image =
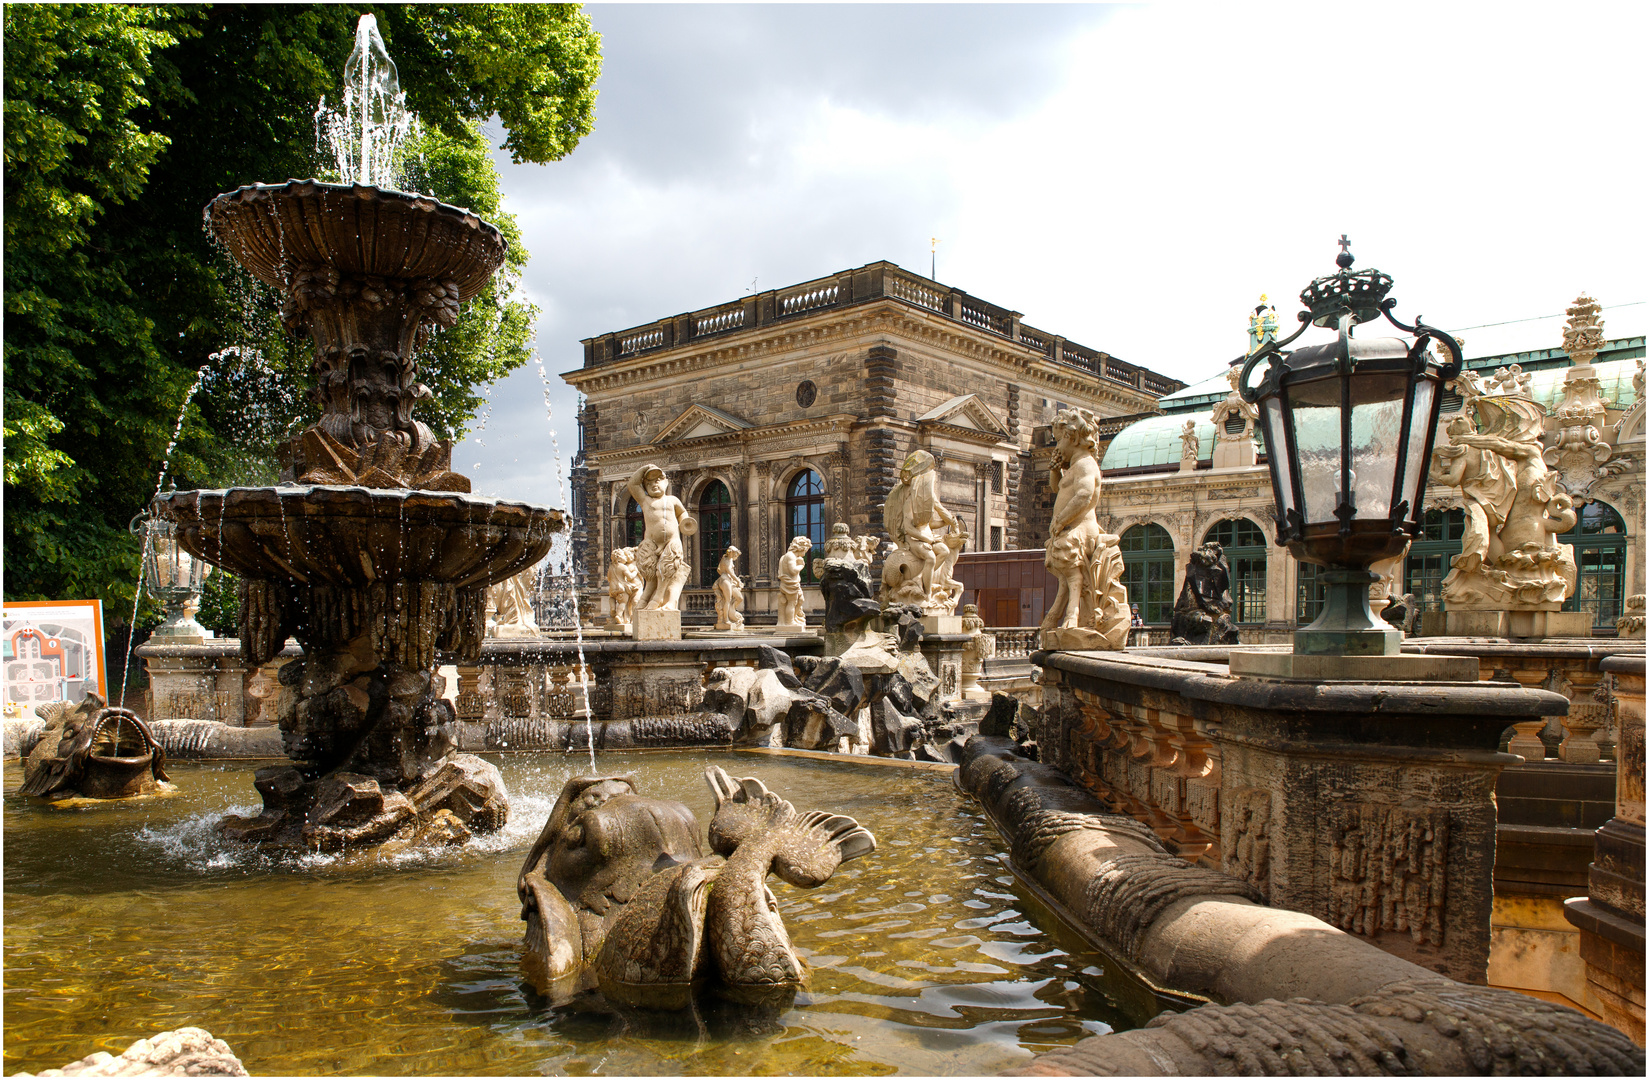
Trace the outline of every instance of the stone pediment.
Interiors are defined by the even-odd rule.
[[[657,445],[694,439],[734,434],[752,428],[752,424],[724,411],[700,404],[693,404],[666,425],[652,441],[652,445]]]
[[[943,426],[957,433],[971,433],[990,442],[1009,440],[1010,436],[1006,427],[983,400],[975,393],[950,399],[917,419],[919,426]]]

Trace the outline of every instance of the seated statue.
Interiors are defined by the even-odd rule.
[[[56,702],[36,709],[47,724],[24,764],[24,782],[19,789],[21,794],[56,799],[73,798],[119,798],[154,793],[170,786],[163,768],[165,754],[146,724],[130,710],[105,707],[104,699],[91,692],[80,703]]]
[[[727,988],[751,993],[790,992],[803,981],[803,965],[795,954],[765,879],[770,871],[794,886],[813,889],[828,880],[841,862],[873,852],[876,840],[851,818],[821,812],[801,813],[754,778],[734,778],[713,765],[705,771],[717,805],[707,836],[713,855],[705,856],[694,814],[679,802],[640,796],[629,776],[569,780],[519,875],[518,886],[526,928],[523,966],[530,981],[544,994],[561,998],[593,985],[614,1003],[664,1009],[687,1008],[695,989],[713,978]]]
[[[1222,546],[1214,542],[1208,542],[1190,552],[1184,585],[1173,612],[1171,627],[1171,645],[1220,645],[1241,643],[1231,616],[1233,602],[1229,589],[1229,568]]]

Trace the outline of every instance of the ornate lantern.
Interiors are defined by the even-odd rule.
[[[174,522],[153,515],[146,509],[131,521],[130,531],[144,542],[144,583],[151,596],[163,605],[167,617],[152,635],[155,640],[167,639],[175,643],[199,642],[213,636],[195,620],[204,581],[212,569],[211,564],[190,555],[176,540]]]
[[[1259,406],[1276,505],[1277,540],[1300,561],[1325,566],[1326,601],[1319,619],[1294,634],[1296,655],[1372,656],[1397,654],[1402,633],[1372,613],[1367,588],[1379,578],[1368,568],[1375,562],[1398,555],[1420,529],[1420,513],[1443,385],[1459,374],[1462,358],[1457,341],[1417,319],[1409,327],[1390,314],[1397,300],[1387,298],[1393,278],[1373,269],[1353,273],[1348,243],[1342,235],[1338,273],[1317,279],[1301,294],[1300,329],[1286,339],[1267,343],[1246,360],[1238,385],[1244,399]],[[1380,316],[1414,337],[1412,341],[1395,338],[1354,339],[1353,327]],[[1285,352],[1286,348],[1312,325],[1338,330],[1336,341]],[[1270,362],[1258,386],[1249,386],[1249,375],[1262,360]],[[1441,362],[1428,344],[1437,341],[1449,357]]]

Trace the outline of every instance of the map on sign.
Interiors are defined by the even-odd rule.
[[[6,716],[15,716],[32,707],[56,701],[80,701],[89,691],[108,697],[103,682],[103,642],[100,600],[42,601],[4,605],[0,653],[3,658],[4,703]]]

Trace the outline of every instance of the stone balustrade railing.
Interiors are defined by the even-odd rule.
[[[1095,376],[1157,396],[1177,391],[1185,384],[1022,323],[1020,314],[883,261],[864,267],[667,318],[645,325],[586,339],[584,367],[594,367],[651,352],[771,324],[823,310],[881,299],[895,299],[1025,346],[1056,363],[1082,369]]]
[[[1036,628],[1016,627],[986,628],[985,633],[991,635],[995,640],[994,658],[999,660],[1006,659],[1027,658],[1037,647],[1036,636],[1038,632]]]

